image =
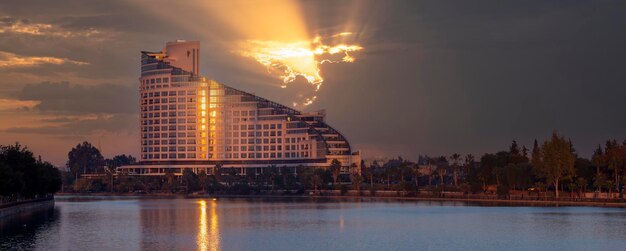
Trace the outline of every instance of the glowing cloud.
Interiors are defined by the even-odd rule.
[[[288,42],[249,40],[242,43],[240,55],[253,58],[260,63],[265,66],[270,74],[276,74],[283,82],[282,88],[285,88],[299,76],[303,77],[307,82],[313,86],[316,93],[319,90],[324,80],[320,73],[320,64],[327,63],[354,62],[355,58],[348,53],[352,52],[362,50],[362,46],[341,43],[336,45],[328,45],[324,43],[322,37],[317,36],[311,41]],[[313,103],[317,97],[312,96],[304,99],[302,105],[307,106]],[[353,33],[347,32],[343,32],[330,37],[347,36]],[[294,106],[299,105],[295,101]]]
[[[44,57],[22,56],[12,53],[8,52],[0,51],[0,69],[4,68],[17,67],[29,67],[36,66],[44,64],[52,64],[56,65],[65,64],[86,65],[90,63],[66,59],[68,58]]]
[[[10,17],[4,17],[0,19],[0,33],[12,33],[32,35],[39,36],[54,36],[67,38],[74,37],[90,37],[103,34],[99,30],[92,28],[86,30],[74,31],[66,30],[59,27],[55,25],[43,23],[31,23],[27,21],[22,20],[18,20]]]
[[[22,100],[8,99],[4,99],[0,98],[0,111],[8,111],[22,109],[31,109],[40,104],[40,101]]]

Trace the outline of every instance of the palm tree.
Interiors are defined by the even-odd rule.
[[[458,185],[458,177],[459,167],[458,163],[460,159],[461,155],[457,153],[455,153],[451,155],[450,158],[452,160],[453,168],[453,178],[454,186],[457,187]]]

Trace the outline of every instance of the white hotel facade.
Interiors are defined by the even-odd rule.
[[[223,168],[235,168],[239,174],[262,173],[264,168],[270,166],[287,167],[296,172],[296,167],[303,166],[327,168],[334,158],[341,162],[343,172],[360,172],[361,157],[359,152],[354,152],[346,138],[340,133],[325,122],[325,111],[305,113],[260,97],[233,88],[204,77],[199,74],[199,55],[200,43],[196,41],[180,41],[168,42],[162,52],[152,52],[142,51],[141,56],[141,76],[139,80],[141,149],[140,160],[137,164],[118,168],[119,171],[140,175],[164,175],[167,171],[180,175],[184,169],[189,168],[197,173],[203,170],[210,174],[218,164]]]

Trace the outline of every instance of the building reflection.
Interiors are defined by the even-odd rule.
[[[219,227],[218,216],[216,210],[217,205],[217,201],[213,200],[207,202],[206,200],[199,200],[198,203],[200,208],[199,227],[197,238],[197,244],[198,250],[204,251],[209,250],[213,251],[220,250],[220,240]]]

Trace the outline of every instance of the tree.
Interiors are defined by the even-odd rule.
[[[104,166],[104,159],[102,155],[98,149],[90,144],[90,143],[86,141],[71,149],[71,150],[68,154],[68,159],[67,166],[77,179],[79,173],[84,174],[90,173],[94,173],[99,170]]]
[[[480,165],[480,169],[478,172],[478,177],[481,182],[482,182],[483,186],[483,191],[487,190],[487,187],[492,179],[494,175],[494,171],[496,167],[497,163],[497,158],[495,154],[491,154],[487,153],[488,154],[484,154],[481,158]]]
[[[58,191],[61,186],[61,175],[58,169],[51,164],[34,158],[32,152],[18,143],[14,145],[6,146],[0,145],[0,190],[1,202],[10,201],[14,201],[25,198],[27,199],[48,196]]]
[[[275,165],[271,165],[264,169],[263,174],[265,178],[265,183],[271,183],[272,190],[274,190],[276,176],[278,175],[278,169]]]
[[[604,165],[605,159],[603,152],[603,151],[600,145],[598,145],[598,147],[594,152],[592,156],[592,161],[594,165],[596,168],[596,175],[600,174],[600,167]]]
[[[116,168],[125,165],[131,165],[135,163],[136,162],[136,158],[131,155],[127,155],[123,154],[121,155],[117,155],[115,156],[111,159],[106,159],[105,162],[106,165],[112,168]]]
[[[421,176],[420,169],[419,165],[418,164],[414,164],[413,166],[413,170],[415,185],[416,188],[419,188],[419,177]]]
[[[205,170],[201,170],[198,174],[198,182],[201,189],[206,193],[209,186],[209,179],[207,174]]]
[[[475,158],[473,154],[468,154],[465,156],[464,163],[464,171],[466,175],[469,174],[470,169],[474,166],[475,160]]]
[[[457,187],[458,185],[458,181],[459,165],[458,161],[459,162],[461,155],[457,153],[453,153],[450,157],[451,161],[452,159],[453,171],[453,178],[454,186]]]
[[[357,173],[352,177],[352,183],[355,190],[360,191],[361,184],[363,180],[362,176]]]
[[[333,159],[331,162],[330,169],[332,176],[333,182],[333,186],[335,185],[340,174],[341,170],[341,162],[336,159]]]
[[[608,169],[613,172],[613,185],[615,185],[615,189],[619,192],[621,185],[621,177],[624,173],[626,164],[626,145],[621,145],[615,140],[610,140],[612,141],[607,141],[606,145],[605,154],[605,159]]]
[[[192,192],[197,190],[199,186],[199,181],[198,177],[191,169],[187,168],[186,167],[183,171],[182,177],[182,181],[185,186],[186,186],[187,192]]]
[[[448,162],[445,156],[440,156],[437,161],[436,166],[436,171],[440,179],[440,185],[445,185],[444,182],[444,181],[446,174]]]
[[[433,158],[427,157],[428,167],[428,185],[431,186],[432,184],[432,179],[433,173],[432,166],[435,162],[435,160]]]
[[[174,170],[170,168],[166,168],[168,169],[165,169],[165,182],[163,185],[163,189],[171,192],[174,189],[176,177]]]
[[[552,135],[551,140],[544,142],[540,148],[539,155],[537,156],[533,156],[534,162],[533,164],[536,169],[538,174],[547,179],[547,181],[553,184],[555,189],[555,196],[558,200],[559,194],[559,182],[564,178],[572,177],[575,173],[574,165],[576,157],[572,152],[572,148],[570,142],[555,132]]]

